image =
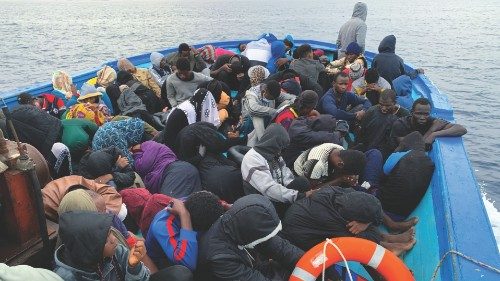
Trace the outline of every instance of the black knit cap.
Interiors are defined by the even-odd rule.
[[[189,51],[190,49],[189,45],[186,43],[181,43],[178,48],[178,52],[181,53],[183,51]]]

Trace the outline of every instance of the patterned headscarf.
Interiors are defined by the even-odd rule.
[[[203,88],[196,90],[192,98],[180,104],[177,108],[182,110],[185,114],[190,125],[196,122],[207,122],[211,123],[216,127],[220,126],[221,122],[219,116],[216,102],[211,92]]]
[[[216,59],[214,46],[210,45],[206,45],[196,50],[198,51],[198,52],[203,59],[205,61],[209,63],[214,63]]]
[[[99,86],[106,87],[110,85],[117,78],[117,74],[115,70],[111,67],[106,65],[102,69],[97,72],[97,78],[96,82]]]
[[[62,71],[55,71],[52,76],[52,80],[53,88],[61,92],[65,95],[68,100],[72,97],[71,84],[72,86],[72,79],[66,72]]]
[[[57,142],[52,146],[51,151],[56,158],[56,162],[54,166],[54,171],[56,175],[60,175],[61,172],[66,172],[61,170],[63,164],[65,159],[67,159],[68,163],[68,170],[69,176],[73,174],[71,155],[68,147],[62,143]]]
[[[248,75],[250,79],[251,86],[253,87],[258,85],[262,83],[270,74],[268,69],[262,66],[258,65],[251,67],[248,71]]]

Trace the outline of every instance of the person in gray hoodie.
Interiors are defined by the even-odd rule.
[[[363,53],[365,49],[365,43],[367,28],[366,22],[367,12],[367,7],[366,3],[361,2],[357,2],[354,7],[353,13],[351,18],[340,28],[337,41],[338,53],[338,58],[344,57],[347,46],[352,42],[356,42],[361,48]]]
[[[158,52],[152,52],[150,56],[150,59],[152,66],[149,70],[149,71],[151,75],[154,79],[158,86],[162,87],[163,83],[165,82],[167,78],[172,72],[170,65],[167,63],[166,58],[164,55]]]
[[[310,183],[305,177],[295,177],[292,172],[286,165],[284,160],[281,156],[281,151],[290,144],[290,139],[286,130],[283,126],[273,123],[265,130],[264,134],[255,147],[246,153],[241,164],[241,169],[243,181],[243,186],[245,194],[259,193],[269,198],[275,205],[278,209],[278,212],[285,210],[289,203],[292,203],[313,193],[310,189]]]
[[[404,62],[402,58],[395,54],[396,42],[396,37],[393,35],[387,35],[380,43],[378,49],[379,53],[374,58],[372,62],[372,68],[376,69],[381,77],[388,81],[392,87],[393,80],[402,75],[408,75],[412,80],[419,74],[423,74],[424,70],[420,68],[415,70],[407,71],[404,66]]]

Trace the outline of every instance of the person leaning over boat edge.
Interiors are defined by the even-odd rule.
[[[453,124],[443,119],[437,118],[431,116],[431,105],[428,99],[424,98],[418,98],[413,104],[410,116],[403,117],[394,122],[391,133],[391,137],[394,147],[400,144],[400,143],[405,136],[414,131],[418,131],[424,137],[426,151],[432,150],[432,144],[437,137],[458,137],[468,133],[465,127],[459,124]]]

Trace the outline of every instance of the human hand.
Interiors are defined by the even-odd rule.
[[[228,138],[235,139],[235,138],[239,138],[240,134],[239,136],[239,131],[230,131],[226,134],[228,134]]]
[[[341,177],[343,183],[351,187],[353,187],[357,185],[358,183],[359,176],[357,175],[345,175]]]
[[[319,190],[320,189],[311,189],[313,190],[308,190],[310,191],[305,192],[305,196],[308,197],[309,197],[315,193],[315,192]]]
[[[311,117],[319,117],[320,115],[320,113],[316,110],[312,110],[309,114],[308,116]]]
[[[285,64],[288,63],[289,59],[288,61],[288,58],[279,58],[276,62],[277,66],[280,67]]]
[[[366,230],[367,228],[371,223],[363,223],[356,221],[350,221],[346,226],[351,233],[355,235],[356,235]]]
[[[163,108],[162,111],[163,112],[167,112],[169,109],[169,107],[167,106]]]
[[[166,208],[170,213],[175,215],[178,216],[189,214],[189,213],[185,207],[184,202],[178,199],[172,198],[172,200],[171,202]]]
[[[432,145],[436,137],[434,133],[430,133],[430,134],[424,137],[425,146],[425,150],[428,151],[430,151],[432,147]]]
[[[103,175],[95,179],[95,183],[96,182],[100,184],[105,184],[113,179],[113,176],[110,174],[105,174],[107,175]]]
[[[147,251],[143,241],[142,240],[138,240],[133,247],[129,250],[128,264],[130,267],[134,267],[138,265],[145,256]]]
[[[222,67],[221,67],[223,71],[225,71],[231,73],[232,71],[232,70],[229,63],[224,64]]]
[[[355,118],[358,120],[362,120],[363,116],[364,118],[365,112],[366,111],[362,110],[355,113]]]
[[[129,161],[127,157],[122,157],[124,156],[119,155],[118,160],[117,158],[116,165],[121,169],[123,169],[129,165]]]
[[[373,83],[374,84],[368,84],[367,87],[369,90],[380,92],[383,89],[377,84]]]

